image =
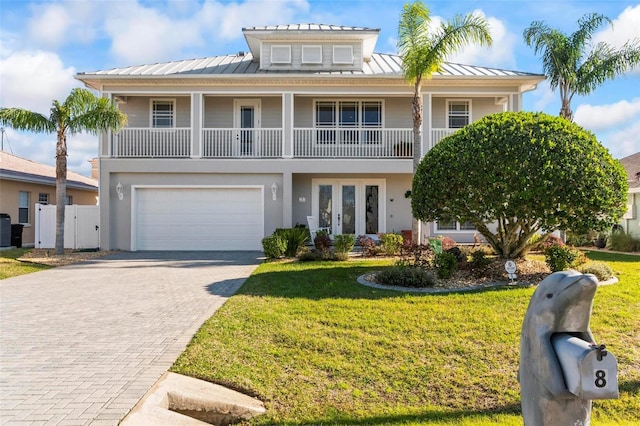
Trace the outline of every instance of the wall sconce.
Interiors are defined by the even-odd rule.
[[[304,196],[300,196],[298,200],[300,203],[304,203],[306,202],[306,198]]]
[[[272,198],[274,201],[278,199],[277,198],[278,185],[274,182],[271,187],[272,194]]]
[[[119,181],[115,189],[119,200],[123,200],[124,196],[124,190],[123,186]]]

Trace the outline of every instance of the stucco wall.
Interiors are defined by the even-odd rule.
[[[56,204],[56,191],[54,186],[40,184],[26,183],[3,179],[0,182],[0,212],[11,215],[11,223],[18,223],[18,208],[19,192],[24,191],[29,192],[29,223],[24,225],[22,237],[23,245],[29,247],[34,246],[35,218],[35,205],[38,201],[40,192],[48,194],[49,204]],[[98,190],[90,191],[76,189],[67,187],[67,195],[72,197],[72,203],[82,205],[97,205]]]

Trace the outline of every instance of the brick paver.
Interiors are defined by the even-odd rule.
[[[256,267],[260,252],[194,252],[148,253],[122,253],[93,261],[53,269],[0,281],[0,424],[116,425],[174,362],[203,322],[233,294]]]

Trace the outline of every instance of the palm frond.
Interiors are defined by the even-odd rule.
[[[49,118],[42,114],[19,108],[0,108],[0,124],[6,126],[13,128],[17,130],[35,132],[52,133],[56,131],[55,123]]]
[[[590,93],[606,81],[624,73],[632,67],[640,64],[640,41],[636,38],[626,43],[622,48],[617,50],[605,43],[600,43],[596,45],[579,69],[578,68],[577,77],[576,92],[581,95],[586,95]]]

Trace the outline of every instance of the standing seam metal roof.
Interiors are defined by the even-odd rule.
[[[401,57],[391,54],[374,53],[369,62],[364,62],[362,70],[320,70],[316,69],[274,70],[261,70],[258,63],[254,61],[250,52],[245,54],[227,55],[126,67],[82,73],[78,75],[83,76],[165,76],[188,75],[280,75],[293,74],[316,75],[368,75],[377,76],[394,75],[403,76]],[[450,63],[444,63],[441,70],[433,76],[452,77],[522,77],[543,76],[539,74],[485,67]]]

